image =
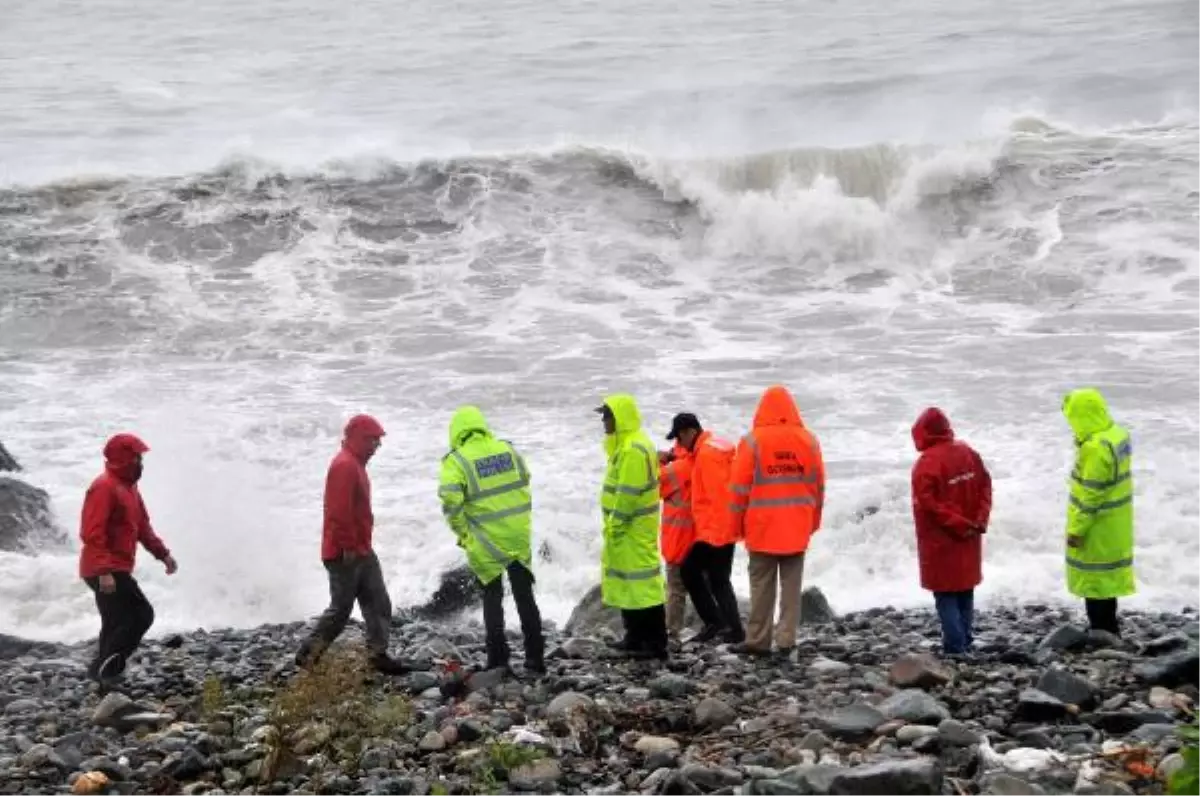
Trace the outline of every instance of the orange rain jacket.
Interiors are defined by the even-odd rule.
[[[764,392],[754,417],[753,428],[739,443],[732,467],[731,486],[731,526],[736,537],[745,540],[747,551],[777,555],[792,555],[807,551],[811,535],[820,528],[824,497],[824,465],[818,440],[805,428],[791,393],[784,386],[774,385]]]

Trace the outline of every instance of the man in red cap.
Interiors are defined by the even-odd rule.
[[[105,471],[92,482],[86,494],[81,514],[81,548],[79,574],[94,593],[101,620],[97,654],[88,668],[88,677],[105,685],[123,674],[127,662],[154,621],[154,610],[132,575],[138,542],[165,566],[168,576],[177,570],[177,564],[162,540],[154,533],[148,513],[137,486],[143,471],[142,457],[150,448],[133,434],[123,433],[112,437],[104,447]]]
[[[408,670],[387,654],[392,615],[392,606],[379,561],[372,547],[373,523],[370,482],[365,466],[379,447],[385,431],[377,420],[367,415],[357,415],[347,422],[341,449],[332,459],[327,475],[324,497],[324,517],[321,556],[329,577],[330,603],[296,657],[297,664],[303,667],[313,664],[344,629],[357,601],[366,627],[367,644],[373,666],[382,673],[399,674]]]

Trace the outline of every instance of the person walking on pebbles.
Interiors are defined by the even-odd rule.
[[[1090,629],[1120,636],[1120,628],[1117,616],[1117,599],[1136,593],[1133,565],[1134,549],[1134,518],[1131,438],[1128,431],[1112,420],[1104,396],[1092,387],[1072,390],[1063,398],[1062,411],[1075,436],[1076,456],[1070,478],[1065,535],[1066,551],[1065,559],[1067,587],[1071,594],[1084,599]]]
[[[380,446],[385,431],[376,419],[367,415],[357,415],[347,422],[341,448],[331,461],[326,478],[321,556],[329,577],[330,603],[295,657],[297,665],[304,668],[314,665],[345,628],[356,601],[363,616],[371,665],[383,674],[406,674],[407,668],[388,654],[392,615],[392,607],[378,557],[373,549],[373,518],[370,483],[366,466]]]
[[[791,393],[782,385],[773,385],[763,393],[755,413],[752,430],[738,444],[731,470],[731,520],[734,538],[744,540],[749,559],[751,602],[745,642],[732,648],[739,653],[762,656],[770,654],[777,593],[779,601],[779,619],[773,630],[777,654],[787,658],[794,648],[800,619],[801,591],[805,555],[812,535],[820,529],[824,500],[825,472],[821,449],[815,435],[805,427]]]
[[[524,459],[509,442],[495,439],[480,409],[472,405],[456,409],[449,427],[450,452],[442,459],[439,493],[443,514],[467,557],[469,567],[483,587],[483,607],[488,669],[508,668],[510,652],[505,633],[503,577],[507,573],[520,621],[524,640],[526,672],[539,675],[546,673],[541,616],[535,599],[532,566],[532,502],[529,471]]]
[[[88,677],[106,687],[123,674],[130,658],[155,620],[154,610],[132,575],[139,543],[164,565],[168,576],[177,572],[176,560],[154,530],[146,507],[137,485],[143,473],[143,456],[150,448],[134,434],[122,433],[109,438],[104,448],[105,470],[92,483],[86,493],[81,514],[79,574],[94,594],[101,621],[97,652],[87,670]]]
[[[932,407],[923,411],[911,429],[912,438],[919,455],[911,474],[911,499],[917,542],[921,586],[934,594],[935,604],[941,626],[943,654],[955,656],[969,653],[973,643],[973,592],[982,580],[982,537],[986,532],[992,504],[992,486],[989,472],[977,452],[963,441],[957,440],[948,419],[940,409]]]
[[[608,463],[601,494],[603,530],[601,597],[603,604],[621,611],[625,634],[613,647],[633,657],[667,659],[669,655],[666,623],[664,582],[659,559],[658,530],[660,512],[658,458],[653,444],[643,430],[640,413],[633,396],[617,393],[608,397],[595,411],[601,415],[605,434],[604,447]]]

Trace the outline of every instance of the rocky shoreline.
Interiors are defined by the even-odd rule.
[[[290,659],[308,623],[196,632],[147,642],[118,689],[104,696],[82,676],[91,645],[34,644],[0,636],[0,793],[482,793],[486,792],[727,794],[1162,793],[1162,775],[1181,765],[1179,727],[1195,720],[1199,629],[1196,612],[1124,614],[1125,639],[1080,632],[1067,611],[1035,605],[984,612],[977,617],[979,652],[974,660],[936,661],[937,623],[931,612],[878,609],[806,624],[791,659],[743,659],[720,647],[680,648],[665,665],[610,657],[605,646],[612,619],[583,605],[570,624],[570,635],[548,627],[549,674],[538,681],[495,671],[462,676],[484,658],[481,629],[470,617],[456,622],[397,617],[392,649],[421,670],[395,679],[365,673],[351,653],[360,643],[357,624],[346,633],[328,665],[308,676],[295,673]]]

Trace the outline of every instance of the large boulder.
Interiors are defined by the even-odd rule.
[[[482,600],[482,588],[477,579],[465,563],[443,573],[438,586],[431,598],[422,604],[396,612],[404,619],[437,620],[452,616],[480,604]],[[553,563],[553,552],[548,543],[543,542],[537,552],[537,558],[544,563]]]
[[[0,472],[20,472],[22,469],[17,461],[4,446],[0,441]]]
[[[14,476],[0,476],[0,551],[33,553],[46,546],[58,546],[66,543],[67,537],[64,531],[58,526],[50,506],[50,495],[45,491]],[[18,473],[24,470],[14,456],[0,442],[0,472]]]
[[[605,606],[602,602],[600,585],[595,585],[581,598],[573,610],[564,629],[567,636],[620,636],[623,632],[622,620],[618,610]],[[801,597],[801,626],[831,622],[836,616],[822,592],[815,586],[803,590]],[[685,615],[685,624],[688,628],[699,629],[702,624],[689,599]],[[739,599],[739,608],[744,622],[748,614],[749,601]]]
[[[406,610],[412,617],[425,620],[443,619],[458,613],[479,603],[482,598],[482,589],[478,580],[467,565],[463,564],[443,573],[438,587],[430,599],[423,604]]]
[[[35,552],[42,547],[63,545],[67,540],[65,532],[58,526],[50,506],[50,497],[46,491],[11,476],[0,476],[0,550],[8,552]]]

